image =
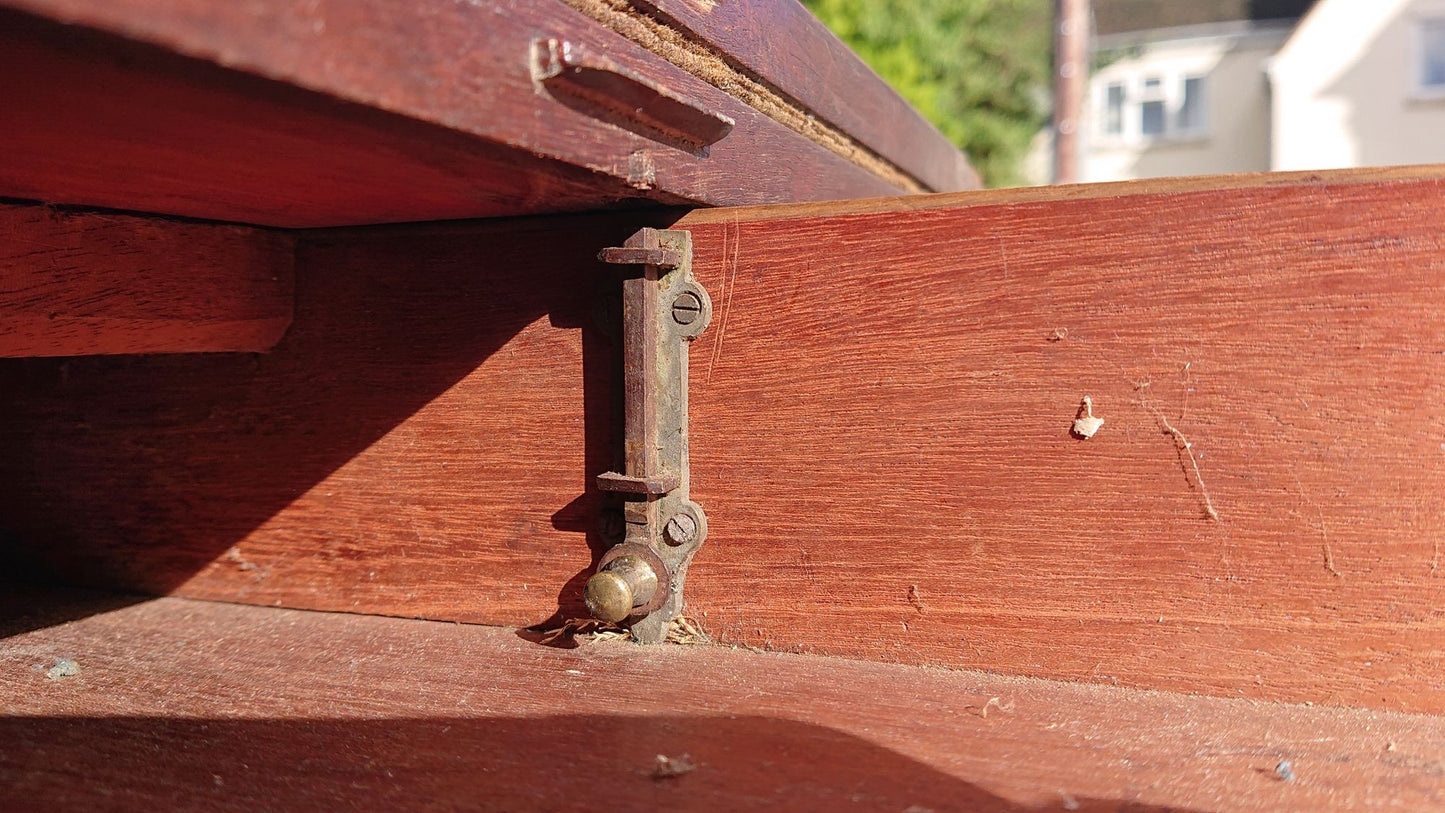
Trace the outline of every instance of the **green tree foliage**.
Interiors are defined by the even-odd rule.
[[[804,0],[804,4],[924,115],[965,152],[990,187],[1019,183],[1019,163],[1045,119],[1051,69],[1051,0]]]

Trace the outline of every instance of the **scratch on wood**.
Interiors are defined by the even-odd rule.
[[[1434,540],[1433,547],[1433,555],[1430,570],[1431,575],[1435,574],[1438,569],[1440,561],[1440,542],[1438,537]]]
[[[734,220],[730,228],[726,224],[723,229],[723,244],[722,253],[726,275],[723,282],[723,306],[717,333],[709,363],[706,381],[711,382],[713,370],[719,358],[731,309],[731,302],[734,290],[739,261],[741,231],[739,222]],[[732,234],[732,253],[730,261],[728,253],[729,245],[728,236],[730,230]]]
[[[1322,509],[1319,505],[1306,497],[1303,485],[1297,473],[1295,478],[1299,494],[1301,509],[1307,505],[1313,505],[1316,509],[1321,537],[1324,565],[1327,570],[1338,578],[1343,579],[1343,575],[1335,566],[1332,547],[1330,543]]]
[[[1182,432],[1170,424],[1162,414],[1156,411],[1155,416],[1163,429],[1174,441],[1182,459],[1187,459],[1193,474],[1193,480],[1202,498],[1204,513],[1211,521],[1220,522],[1220,516],[1213,504],[1195,455],[1192,450],[1192,444]]]
[[[979,717],[987,719],[989,708],[995,708],[1002,712],[1010,712],[1014,710],[1015,706],[1012,700],[1006,704],[1002,703],[1000,697],[996,696],[988,699],[979,710]]]
[[[1317,512],[1319,519],[1319,526],[1322,537],[1323,543],[1324,562],[1327,570],[1337,577],[1342,579],[1343,575],[1335,566],[1332,550],[1329,539],[1322,510],[1317,504],[1316,506]]]
[[[817,582],[816,573],[815,569],[812,564],[810,557],[807,551],[804,549],[799,551],[799,562],[802,570],[810,585],[816,586]]]

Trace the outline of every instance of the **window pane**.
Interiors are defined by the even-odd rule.
[[[1426,87],[1445,87],[1445,19],[1422,21],[1422,67],[1421,84]]]
[[[1177,123],[1177,128],[1182,131],[1196,131],[1202,129],[1203,121],[1202,78],[1196,77],[1184,78],[1183,87],[1183,98],[1178,112]]]
[[[1141,106],[1141,133],[1147,136],[1163,134],[1165,122],[1165,110],[1163,101],[1146,101]]]
[[[1144,88],[1147,93],[1151,91],[1157,91],[1161,86],[1161,80],[1158,78],[1149,78],[1144,80]]]
[[[1106,107],[1104,115],[1104,133],[1112,135],[1122,134],[1123,125],[1124,89],[1121,84],[1109,84],[1106,89]]]

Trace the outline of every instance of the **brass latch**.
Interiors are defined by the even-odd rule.
[[[707,535],[707,519],[701,507],[689,499],[688,405],[688,343],[702,333],[712,317],[710,296],[691,276],[691,235],[686,231],[645,228],[627,240],[623,247],[603,249],[598,258],[607,263],[641,266],[641,274],[623,281],[623,322],[625,422],[625,472],[607,472],[598,477],[598,487],[623,497],[624,538],[601,557],[597,573],[588,580],[584,594],[589,611],[598,619],[630,626],[634,640],[653,644],[664,640],[671,621],[682,610],[682,595],[687,566]]]

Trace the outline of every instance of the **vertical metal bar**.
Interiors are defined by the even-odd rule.
[[[658,328],[656,316],[658,294],[657,285],[658,270],[656,266],[646,266],[644,277],[625,280],[623,301],[625,416],[624,430],[625,472],[629,476],[645,478],[660,474],[657,444],[655,435],[657,423],[657,386],[654,380],[657,362]]]

